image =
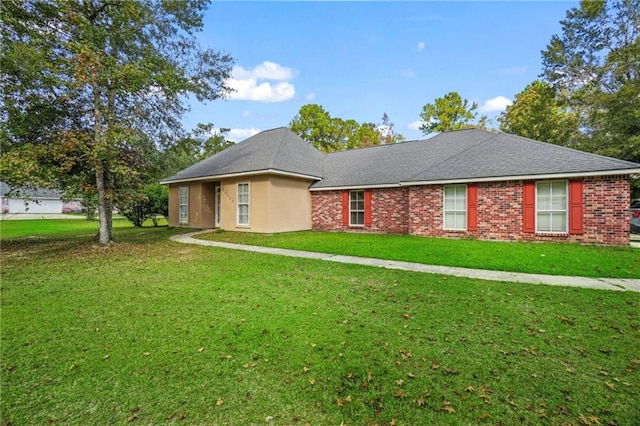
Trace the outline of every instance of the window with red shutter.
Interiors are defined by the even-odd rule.
[[[535,204],[535,182],[523,182],[523,232],[528,233],[535,233],[535,217],[536,213]]]
[[[349,226],[349,191],[345,190],[342,193],[342,224],[345,228]]]
[[[476,184],[469,184],[467,187],[467,230],[472,231],[477,231],[478,225],[478,214],[477,210],[478,206],[477,195],[478,189]]]
[[[583,234],[583,181],[569,181],[569,234]]]

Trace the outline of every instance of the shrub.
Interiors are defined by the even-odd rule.
[[[166,218],[168,215],[168,190],[165,186],[158,184],[150,184],[143,188],[138,198],[132,201],[120,209],[122,215],[126,218],[136,227],[141,227],[144,221],[149,217],[152,221],[154,226],[158,226],[158,220],[157,216],[162,216]]]

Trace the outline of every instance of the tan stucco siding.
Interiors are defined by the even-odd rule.
[[[300,179],[286,178],[276,176],[272,176],[270,180],[269,221],[269,226],[270,232],[285,232],[307,230],[311,230],[311,195],[308,189],[312,181]]]
[[[177,226],[197,228],[214,228],[214,184],[211,182],[193,182],[189,183],[169,184],[169,219],[168,221],[170,226]],[[188,218],[187,223],[179,223],[179,187],[188,187]]]
[[[311,196],[308,189],[312,181],[298,178],[269,175],[259,175],[224,179],[218,182],[197,182],[169,184],[169,225],[198,228],[215,228],[215,186],[220,184],[220,230],[266,233],[288,232],[311,229]],[[249,225],[238,225],[238,187],[240,183],[249,183]],[[179,223],[179,187],[189,187],[188,223]]]
[[[221,215],[220,228],[226,230],[240,231],[259,232],[263,233],[268,232],[268,224],[267,211],[269,187],[269,178],[264,175],[260,176],[255,176],[234,178],[221,181]],[[238,225],[238,183],[249,183],[249,225]]]

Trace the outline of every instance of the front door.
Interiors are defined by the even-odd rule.
[[[222,186],[219,185],[215,186],[215,205],[214,222],[214,226],[217,228],[221,227],[220,226],[220,219],[221,205],[220,207],[221,201],[221,187]]]

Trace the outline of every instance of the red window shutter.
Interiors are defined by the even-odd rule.
[[[371,190],[365,190],[364,195],[364,204],[365,208],[364,217],[364,222],[365,226],[371,226],[372,224],[372,197]]]
[[[467,185],[467,229],[470,231],[477,231],[478,224],[477,199],[477,185],[473,184]]]
[[[346,190],[342,192],[342,223],[344,227],[348,227],[349,225],[349,191]]]
[[[583,181],[569,181],[569,234],[583,234]]]
[[[535,233],[535,216],[536,212],[535,207],[535,182],[524,182],[523,187],[523,232],[528,233]]]

